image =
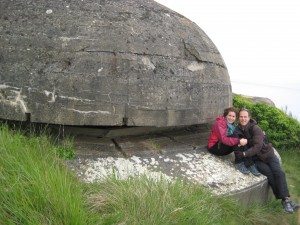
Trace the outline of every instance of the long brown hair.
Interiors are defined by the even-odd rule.
[[[223,116],[226,117],[229,113],[230,112],[234,112],[236,115],[237,118],[238,114],[238,110],[237,109],[233,107],[231,107],[224,109],[224,111]]]

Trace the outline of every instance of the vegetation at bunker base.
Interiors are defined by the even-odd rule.
[[[254,104],[252,100],[247,99],[238,95],[234,95],[233,100],[233,104],[237,109],[246,108],[251,111],[251,117],[257,121],[259,126],[265,131],[267,136],[275,148],[284,150],[292,148],[300,148],[300,123],[295,119],[291,116],[289,116],[283,111],[275,107],[265,104],[258,103]]]
[[[276,205],[274,210],[272,203],[268,205],[252,205],[245,209],[238,205],[234,199],[222,196],[217,197],[212,195],[209,191],[199,185],[177,180],[176,182],[170,183],[165,180],[152,180],[146,177],[133,177],[126,180],[119,180],[112,177],[103,183],[97,184],[96,192],[90,196],[90,201],[94,206],[103,216],[104,224],[136,224],[140,225],[149,224],[158,225],[173,224],[184,225],[199,224],[203,225],[218,224],[276,224],[274,218],[277,213],[281,214],[280,209]]]
[[[152,180],[146,177],[132,177],[127,180],[120,180],[112,177],[101,183],[85,184],[78,180],[66,167],[64,161],[59,158],[57,152],[46,136],[33,137],[26,137],[19,132],[10,129],[3,124],[0,128],[0,189],[0,224],[23,225],[58,224],[79,225],[118,224],[151,224],[155,225],[176,224],[249,224],[256,223],[263,224],[268,221],[272,221],[274,215],[273,210],[260,206],[252,206],[246,210],[242,209],[234,200],[229,198],[212,196],[209,191],[198,185],[182,181],[178,181],[171,183],[165,180]],[[262,208],[265,214],[260,213]]]
[[[65,166],[65,162],[60,156],[72,158],[72,151],[69,151],[68,146],[59,146],[53,145],[51,139],[46,135],[35,136],[31,135],[26,136],[4,124],[0,125],[0,224],[22,225],[59,224],[77,225],[120,224],[136,224],[143,225],[176,224],[180,225],[203,224],[263,224],[299,224],[298,214],[288,215],[283,211],[279,200],[275,200],[262,205],[258,204],[250,205],[246,208],[242,208],[235,200],[224,196],[218,197],[212,195],[209,191],[198,185],[189,183],[185,181],[176,181],[172,183],[162,179],[157,181],[144,177],[132,177],[127,180],[119,180],[112,176],[102,183],[84,184]],[[291,195],[298,203],[300,199],[300,176],[299,172],[300,162],[299,135],[291,146],[287,141],[284,146],[279,143],[276,147],[281,154],[283,166],[286,172]],[[253,111],[253,118],[256,118],[267,133],[273,144],[278,134],[271,132],[274,115],[265,117],[261,114],[275,109],[269,109],[267,105],[254,104],[235,95],[234,103],[237,108],[245,107]],[[289,129],[289,134],[299,132],[297,125],[292,118],[282,118],[291,123],[283,129]],[[279,127],[276,131],[280,134],[286,131]],[[278,117],[285,116],[280,112],[276,112]],[[293,148],[288,147],[298,146]]]
[[[0,125],[0,217],[0,224],[23,224],[94,224],[93,217],[90,215],[84,200],[84,192],[85,188],[84,184],[78,182],[76,177],[65,169],[65,166],[59,158],[55,146],[51,144],[47,136],[31,137],[26,137],[20,133],[9,129],[7,125]]]

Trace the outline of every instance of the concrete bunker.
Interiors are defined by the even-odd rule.
[[[1,68],[0,79],[0,118],[21,121],[29,120],[34,123],[42,123],[84,126],[145,126],[166,127],[206,123],[222,112],[223,108],[231,104],[231,85],[226,66],[217,48],[209,38],[196,24],[179,14],[151,0],[99,1],[49,1],[43,0],[36,3],[30,0],[15,1],[3,0],[1,10],[1,34],[0,63]]]
[[[210,123],[227,107],[232,104],[232,96],[230,78],[225,64],[220,53],[214,44],[201,28],[183,16],[151,0],[121,0],[80,1],[74,0],[64,1],[2,0],[0,14],[0,116],[2,120],[39,124],[50,124],[54,129],[67,131],[78,136],[77,149],[85,150],[80,153],[92,156],[99,152],[99,148],[107,149],[110,155],[123,144],[122,156],[129,157],[124,151],[127,135],[166,135],[172,146],[177,143],[177,151],[180,143],[194,150],[205,147]],[[151,149],[151,145],[143,145]],[[181,136],[180,131],[186,134]]]

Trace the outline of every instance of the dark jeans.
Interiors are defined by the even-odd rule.
[[[217,143],[207,150],[211,153],[218,156],[222,156],[227,155],[233,152],[233,148],[234,147],[225,145],[222,143],[217,142]]]
[[[279,160],[276,155],[274,155],[270,157],[264,162],[256,158],[255,161],[257,168],[262,174],[266,176],[275,196],[277,199],[281,199],[285,197],[290,197],[285,176],[285,174],[282,169]]]
[[[248,167],[255,164],[252,158],[253,157],[245,157],[241,159],[237,160],[236,158],[235,161],[236,165],[238,163],[244,162],[244,164],[247,168]]]
[[[253,158],[254,157],[245,157],[241,159],[237,159],[237,157],[235,157],[235,161],[236,165],[238,163],[244,162],[244,164],[247,168],[248,167],[255,164]],[[244,146],[238,147],[239,146],[234,146],[234,151],[238,151],[245,152],[247,150]]]

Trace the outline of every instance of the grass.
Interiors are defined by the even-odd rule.
[[[293,194],[298,195],[300,194],[300,185],[299,187],[300,181],[300,174],[298,170],[300,167],[300,149],[293,149],[295,150],[281,151],[279,152],[282,159],[282,163],[287,176],[288,181],[289,185],[290,192]]]
[[[209,191],[198,185],[193,184],[181,181],[177,181],[173,183],[169,183],[164,180],[154,181],[145,177],[133,177],[125,181],[111,178],[100,184],[94,184],[94,192],[89,195],[89,203],[93,206],[93,210],[99,212],[103,217],[104,224],[125,224],[140,225],[144,224],[159,225],[169,225],[214,224],[226,225],[229,224],[276,224],[279,207],[273,209],[273,205],[253,205],[246,209],[241,208],[234,199],[230,198],[220,197],[213,196]]]
[[[146,146],[153,150],[157,152],[161,152],[161,147],[159,143],[154,139],[150,139],[148,142],[149,146]]]
[[[94,224],[98,216],[92,216],[85,202],[85,189],[84,185],[77,181],[73,174],[69,173],[62,162],[59,158],[55,149],[56,147],[51,144],[46,136],[34,137],[26,137],[19,133],[11,131],[5,125],[0,128],[0,224],[6,225],[11,224],[75,224]]]
[[[5,125],[0,125],[0,224],[11,225],[19,224],[26,225],[54,224],[75,225],[121,224],[140,225],[163,225],[224,224],[299,224],[298,214],[288,215],[284,213],[278,200],[261,205],[254,204],[245,209],[239,206],[234,199],[226,197],[216,197],[203,187],[183,181],[177,181],[170,183],[163,179],[155,180],[145,177],[132,177],[126,180],[119,180],[113,176],[101,183],[85,184],[79,181],[65,166],[64,161],[58,156],[63,156],[62,151],[58,152],[56,147],[46,135],[25,137],[19,132],[11,130]],[[286,172],[292,195],[299,199],[300,176],[298,171],[300,159],[299,150],[280,152],[283,159],[283,165]]]
[[[299,172],[300,164],[300,148],[296,149],[284,150],[279,151],[280,155],[282,159],[282,164],[286,175],[288,186],[292,199],[299,203],[300,203],[300,170]],[[298,210],[297,214],[295,214],[289,217],[289,220],[287,224],[298,225],[300,224],[300,210]]]

